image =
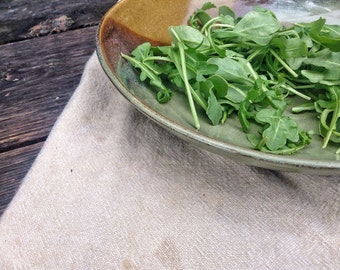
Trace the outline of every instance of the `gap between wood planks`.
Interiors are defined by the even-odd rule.
[[[0,74],[6,73],[6,78],[15,78],[11,80],[0,79],[0,104],[1,108],[0,120],[2,128],[0,130],[0,153],[26,144],[30,141],[34,142],[46,137],[55,121],[69,99],[78,84],[86,62],[95,49],[95,34],[98,27],[90,27],[48,36],[7,44],[0,46]]]
[[[7,76],[0,79],[0,106],[1,110],[0,117],[0,216],[4,212],[20,185],[24,177],[30,168],[44,143],[51,129],[79,82],[86,62],[95,50],[95,37],[97,26],[83,28],[66,32],[17,42],[0,45],[0,75],[7,71]]]

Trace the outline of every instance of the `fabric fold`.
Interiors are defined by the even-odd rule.
[[[45,144],[15,197],[0,220],[0,269],[336,269],[340,264],[340,182],[338,176],[325,177],[272,171],[244,165],[195,147],[179,139],[154,123],[129,104],[113,86],[101,68],[95,52],[86,65],[80,84],[53,128]]]

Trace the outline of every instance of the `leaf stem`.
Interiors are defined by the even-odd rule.
[[[153,79],[157,79],[158,77],[147,67],[142,63],[134,58],[131,57],[127,55],[122,53],[121,56],[130,62],[135,66],[142,70],[147,76],[148,77],[152,80]]]
[[[258,49],[257,49],[252,53],[248,56],[247,61],[251,62],[255,57],[263,51],[264,50],[260,48]]]
[[[311,100],[311,97],[304,94],[298,91],[292,87],[288,85],[282,84],[283,85],[279,85],[283,88],[291,93],[292,93],[302,98],[307,100]]]
[[[194,102],[191,91],[191,87],[189,83],[187,74],[186,65],[185,53],[184,46],[181,40],[176,33],[172,27],[171,29],[172,33],[177,40],[177,45],[179,50],[180,58],[180,67],[177,62],[176,60],[175,64],[180,72],[181,75],[184,83],[189,104],[190,109],[193,117],[194,123],[194,125],[197,130],[200,129],[200,125],[199,121]]]
[[[193,99],[190,89],[191,87],[188,81],[188,79],[186,69],[186,63],[184,53],[184,48],[182,43],[180,42],[179,41],[178,46],[180,54],[181,63],[183,70],[183,79],[185,86],[189,104],[193,118],[194,122],[194,125],[196,129],[200,129],[200,125],[196,110]]]
[[[299,76],[294,70],[290,68],[288,64],[284,61],[282,59],[273,49],[270,49],[271,54],[276,58],[289,73],[295,78],[297,78]]]
[[[315,110],[315,106],[314,103],[304,103],[306,104],[299,105],[292,108],[292,112],[295,113],[299,113],[307,111],[313,111]]]
[[[159,56],[149,56],[151,57],[147,57],[143,59],[143,62],[150,61],[162,61],[171,62],[171,59],[169,57]]]
[[[230,83],[229,82],[229,86],[235,90],[237,92],[244,97],[246,97],[246,95],[243,90],[241,90],[238,86],[237,88],[234,84]]]
[[[335,100],[335,107],[333,112],[331,121],[329,127],[328,131],[324,139],[323,148],[326,148],[328,144],[332,134],[335,129],[336,131],[336,125],[338,120],[340,116],[340,103],[339,96],[335,90],[334,87],[330,87],[330,91]]]
[[[258,74],[256,73],[249,61],[247,61],[246,64],[247,67],[255,81],[259,78]]]
[[[202,27],[201,32],[202,33],[204,33],[208,27],[209,27],[215,23],[213,22],[216,22],[220,20],[220,17],[216,17],[211,19]],[[225,24],[216,24],[216,26],[223,27],[234,28],[234,26],[233,25]]]

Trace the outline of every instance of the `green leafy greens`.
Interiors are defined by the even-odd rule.
[[[193,118],[193,124],[196,129],[201,128],[197,112],[197,106],[205,112],[212,125],[223,124],[232,114],[237,115],[242,128],[253,147],[261,151],[280,154],[292,154],[311,143],[311,132],[302,130],[296,122],[285,113],[290,103],[289,96],[298,96],[302,103],[292,108],[293,113],[302,113],[307,110],[317,112],[319,119],[319,133],[324,139],[324,149],[331,142],[340,144],[340,25],[327,25],[323,18],[310,23],[297,23],[291,26],[281,26],[275,15],[272,11],[257,6],[242,17],[236,17],[232,9],[226,6],[219,7],[217,17],[210,17],[208,10],[217,8],[213,3],[207,2],[190,17],[187,25],[173,26],[168,29],[173,43],[167,46],[152,46],[147,42],[140,45],[130,55],[121,55],[140,71],[140,81],[148,80],[157,90],[156,99],[161,103],[167,103],[175,91],[181,91],[186,95]]]

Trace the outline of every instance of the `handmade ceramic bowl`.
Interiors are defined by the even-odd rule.
[[[278,155],[265,153],[252,149],[236,118],[230,119],[223,125],[213,126],[206,120],[206,116],[199,115],[201,127],[198,131],[192,126],[191,114],[186,97],[177,93],[168,104],[161,104],[156,101],[154,91],[145,83],[140,83],[138,73],[127,62],[122,60],[121,53],[129,54],[135,47],[145,41],[149,41],[154,45],[161,45],[170,43],[170,38],[168,34],[168,26],[186,24],[190,14],[196,9],[202,6],[205,1],[193,0],[121,0],[106,13],[102,20],[97,33],[97,52],[101,65],[113,84],[121,93],[128,100],[140,111],[160,125],[172,132],[179,137],[197,146],[246,164],[270,169],[318,174],[340,174],[340,156],[335,153],[340,146],[333,144],[322,150],[322,139],[318,136],[313,136],[313,143],[298,153],[291,155]],[[251,10],[254,4],[261,5],[274,11],[282,22],[309,21],[317,19],[321,16],[326,18],[330,24],[340,24],[340,5],[338,1],[221,1],[212,1],[217,5],[229,5],[238,15],[242,15]],[[318,122],[314,115],[308,113],[290,116],[301,122],[304,130],[318,130]]]

